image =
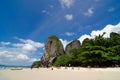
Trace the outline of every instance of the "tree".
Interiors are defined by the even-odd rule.
[[[71,60],[70,56],[66,55],[62,55],[60,56],[56,59],[56,60],[54,64],[56,66],[68,66],[70,64],[70,60]]]
[[[120,34],[118,34],[113,32],[110,34],[110,38],[106,38],[102,37],[106,34],[104,33],[101,35],[97,36],[93,39],[89,39],[87,38],[83,41],[82,46],[77,49],[72,50],[72,54],[70,55],[65,55],[59,56],[55,62],[55,65],[68,66],[68,64],[71,64],[73,66],[81,66],[88,67],[86,66],[97,67],[95,66],[100,67],[106,67],[110,66],[108,67],[115,65],[113,66],[118,65],[120,66]]]

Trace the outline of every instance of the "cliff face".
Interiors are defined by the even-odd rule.
[[[81,45],[79,40],[74,40],[66,46],[65,51],[64,50],[63,45],[59,39],[55,36],[52,36],[48,37],[48,38],[45,45],[44,54],[41,59],[41,61],[37,61],[32,64],[31,68],[43,67],[47,67],[52,66],[52,62],[53,63],[56,61],[57,57],[63,54],[67,54],[68,55],[72,54],[72,50],[78,49]]]
[[[60,40],[55,36],[52,36],[48,37],[48,38],[45,45],[44,54],[42,58],[41,57],[42,66],[46,66],[44,67],[48,66],[52,66],[51,65],[55,60],[58,56],[64,54],[64,49],[62,44]]]
[[[73,40],[72,42],[67,45],[65,49],[65,53],[68,55],[72,54],[72,50],[77,49],[81,46],[80,41],[78,40]]]

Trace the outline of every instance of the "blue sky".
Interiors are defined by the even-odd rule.
[[[104,31],[109,33],[105,36],[107,37],[111,31],[118,32],[120,31],[119,27],[120,25],[120,1],[118,0],[0,0],[0,64],[22,65],[30,65],[33,61],[38,60],[43,55],[43,51],[46,39],[51,35],[55,35],[58,36],[63,43],[64,46],[72,40],[75,39],[82,40],[87,37],[92,38],[96,34],[100,34]]]

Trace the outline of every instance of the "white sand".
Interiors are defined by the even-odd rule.
[[[68,68],[66,69],[62,67],[61,69],[52,68],[54,69],[52,71],[50,67],[49,69],[45,68],[34,69],[30,70],[32,69],[15,70],[5,69],[7,70],[0,70],[0,80],[120,80],[120,68],[90,68],[92,69],[88,68],[77,68],[71,69],[73,68]]]

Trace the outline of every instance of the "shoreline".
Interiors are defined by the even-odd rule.
[[[74,69],[71,67],[68,68],[67,66],[67,70],[65,67],[60,67],[62,68],[58,69],[54,67],[49,67],[51,68],[33,68],[32,70],[29,68],[24,68],[21,70],[14,70],[8,69],[0,70],[0,80],[19,80],[17,79],[22,80],[39,80],[37,79],[46,80],[120,80],[119,75],[120,77],[120,68],[88,68],[78,67],[74,67]]]
[[[38,70],[42,69],[47,70],[68,70],[81,71],[89,71],[87,70],[100,71],[98,70],[103,71],[120,71],[120,67],[113,67],[99,68],[95,68],[89,67],[91,68],[83,67],[54,67],[42,68],[44,67],[36,68],[31,68],[33,69],[29,68],[20,68],[22,67],[18,68],[20,67],[16,68],[17,67],[13,68],[15,67],[11,68],[4,68],[0,69],[0,71],[5,70],[16,70],[14,71],[21,70]]]

